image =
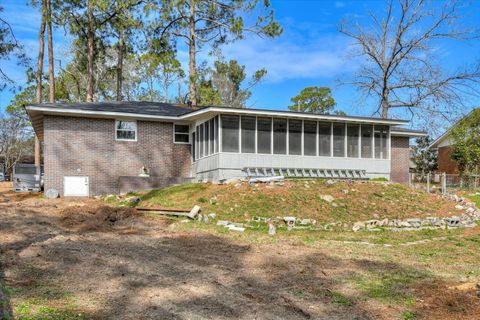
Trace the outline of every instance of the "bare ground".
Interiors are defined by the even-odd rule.
[[[236,238],[192,230],[184,230],[163,219],[139,216],[129,209],[116,210],[92,200],[74,201],[44,200],[36,196],[21,196],[3,193],[0,198],[0,279],[11,292],[7,307],[13,309],[17,317],[51,312],[55,315],[47,319],[354,319],[392,319],[406,317],[405,309],[418,319],[478,319],[480,314],[480,302],[468,283],[462,287],[460,283],[450,283],[418,265],[407,264],[393,256],[389,259],[377,259],[374,252],[361,256],[353,253],[355,247],[338,247],[328,243],[312,246],[285,240],[265,243],[250,243]],[[350,280],[365,274],[377,275],[385,273],[410,275],[415,280],[406,286],[398,288],[398,295],[411,294],[414,298],[413,302],[397,304],[375,300],[358,289]],[[32,316],[24,319],[44,319]]]

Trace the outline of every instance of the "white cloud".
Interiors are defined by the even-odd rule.
[[[265,68],[268,70],[266,81],[277,82],[293,79],[327,77],[335,77],[341,73],[355,69],[355,65],[347,59],[346,54],[349,43],[344,39],[337,36],[329,36],[309,38],[305,39],[300,36],[291,35],[287,38],[285,37],[273,40],[267,39],[252,38],[234,43],[225,47],[223,52],[227,58],[236,59],[242,64],[246,65],[247,69],[250,73],[261,68]]]

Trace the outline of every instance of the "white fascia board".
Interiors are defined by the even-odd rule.
[[[217,107],[211,107],[203,109],[197,110],[179,117],[182,119],[187,119],[191,118],[194,119],[206,113],[223,114],[228,114],[251,115],[273,117],[283,117],[304,119],[321,120],[329,121],[350,122],[395,125],[401,125],[409,122],[405,120],[383,119],[347,117],[343,116],[310,114],[306,113],[305,114],[288,112],[288,111],[257,110],[247,109],[236,109]]]
[[[148,115],[133,113],[81,110],[65,108],[34,106],[25,106],[26,110],[39,111],[48,114],[71,116],[86,116],[95,117],[118,118],[145,120],[166,120],[171,121],[194,120],[209,113],[215,114],[228,114],[251,115],[273,117],[282,117],[331,121],[364,123],[393,125],[399,125],[408,123],[409,121],[389,119],[389,120],[369,118],[337,116],[332,115],[328,116],[312,114],[291,113],[287,111],[282,111],[242,109],[237,109],[217,107],[210,107],[198,110],[179,116],[164,116]]]
[[[427,136],[427,133],[417,132],[410,132],[398,131],[392,130],[391,133],[392,136],[413,137],[411,138],[418,137],[422,137]]]
[[[158,120],[165,120],[172,121],[181,120],[176,116],[164,116],[146,115],[135,113],[112,112],[100,111],[78,110],[74,109],[62,108],[64,109],[48,107],[30,106],[25,106],[26,110],[37,111],[42,112],[47,115],[83,116],[94,117],[117,118],[131,119]]]

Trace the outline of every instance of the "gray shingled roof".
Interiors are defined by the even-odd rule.
[[[199,108],[193,109],[185,105],[167,103],[155,102],[129,101],[124,101],[120,102],[107,102],[75,103],[45,103],[37,105],[33,104],[32,106],[51,107],[49,108],[69,109],[87,111],[110,112],[115,112],[147,115],[164,116],[180,116],[198,109]]]

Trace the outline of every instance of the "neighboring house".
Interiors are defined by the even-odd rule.
[[[395,182],[408,183],[409,161],[409,138],[423,136],[423,132],[407,130],[397,127],[409,123],[403,120],[302,113],[286,111],[213,107],[191,108],[181,105],[147,102],[101,102],[95,103],[27,105],[26,109],[36,133],[44,145],[44,190],[55,189],[62,195],[94,195],[162,187],[170,184],[191,181],[214,181],[251,176],[280,174],[302,176],[360,178],[384,177]],[[138,177],[143,171],[147,171],[150,177]]]
[[[458,121],[444,133],[435,140],[430,146],[431,149],[437,149],[438,153],[438,172],[442,173],[451,174],[458,174],[459,170],[458,166],[455,160],[453,160],[451,156],[452,152],[452,144],[454,143],[450,136],[451,130],[462,120],[470,116],[475,109],[464,117]]]

